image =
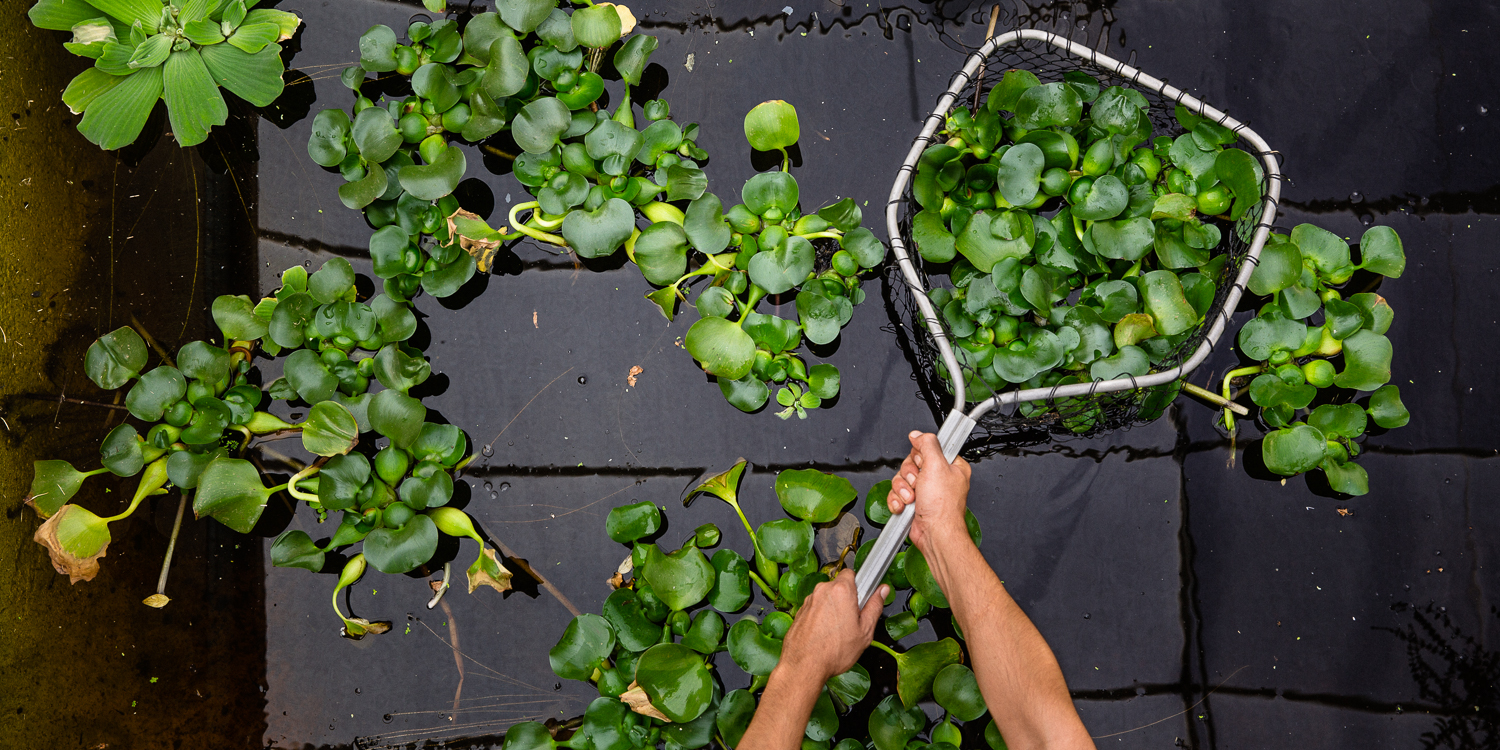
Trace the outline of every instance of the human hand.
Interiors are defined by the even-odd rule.
[[[819,687],[828,679],[851,669],[871,642],[889,587],[883,584],[862,610],[858,606],[854,570],[845,568],[833,581],[819,583],[806,599],[783,640],[781,656],[777,669],[788,668],[794,674],[815,676]]]
[[[887,502],[892,515],[901,513],[907,505],[915,503],[915,515],[909,534],[911,540],[925,556],[932,558],[931,543],[937,539],[968,540],[965,512],[971,472],[969,464],[960,456],[950,465],[946,460],[935,434],[914,431],[909,435],[913,448],[893,479]]]

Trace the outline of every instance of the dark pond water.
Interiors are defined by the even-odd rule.
[[[1151,1],[1004,5],[1001,24],[1064,28],[1246,120],[1285,157],[1284,228],[1309,220],[1348,237],[1377,222],[1401,233],[1409,261],[1406,276],[1381,288],[1397,312],[1395,375],[1414,421],[1367,443],[1371,494],[1341,501],[1299,479],[1269,482],[1234,461],[1206,406],[1185,399],[1159,422],[1114,435],[1009,451],[976,465],[971,505],[985,528],[983,551],[1056,652],[1085,722],[1101,747],[1489,747],[1500,737],[1500,585],[1488,571],[1500,557],[1497,447],[1497,280],[1496,85],[1489,46],[1500,12],[1492,3],[1328,2],[1195,3]],[[579,682],[558,686],[545,656],[575,609],[597,612],[626,548],[606,541],[601,524],[611,506],[648,499],[668,507],[670,546],[707,521],[720,523],[728,547],[749,546],[727,508],[705,502],[681,510],[677,494],[704,469],[747,457],[757,466],[742,491],[751,518],[775,518],[774,472],[808,464],[849,477],[861,494],[898,464],[908,429],[935,427],[874,293],[827,356],[844,371],[844,396],[803,422],[735,412],[676,345],[687,326],[667,323],[639,297],[648,287],[633,268],[593,272],[523,242],[498,271],[447,302],[419,301],[434,372],[427,405],[494,450],[464,473],[469,513],[553,588],[449,596],[429,611],[427,578],[367,575],[349,601],[359,616],[396,622],[392,633],[356,643],[341,639],[327,601],[334,577],[269,567],[269,538],[215,532],[217,543],[239,545],[233,568],[265,568],[212,607],[244,635],[173,678],[186,697],[202,671],[242,674],[200,712],[223,706],[216,746],[391,748],[429,741],[488,748],[517,720],[576,717],[593,695]],[[710,189],[727,194],[754,172],[739,122],[761,100],[784,97],[800,109],[803,203],[853,196],[883,237],[879,209],[912,136],[970,47],[982,42],[989,4],[658,0],[635,10],[662,43],[654,56],[676,119],[704,123],[700,145],[713,155]],[[375,22],[402,28],[420,6],[375,0],[281,1],[307,21],[293,66],[316,79],[290,87],[281,117],[258,124],[258,164],[213,193],[227,211],[217,258],[254,256],[254,270],[215,276],[212,291],[270,292],[282,267],[345,254],[368,276],[366,223],[337,200],[339,178],[307,160],[310,111],[349,103],[336,71],[357,58],[356,37]],[[127,674],[135,695],[201,630],[159,627],[135,648],[151,656]],[[473,152],[468,189],[501,220],[523,188]],[[166,747],[184,735],[145,736],[124,719],[93,718],[77,746]],[[315,526],[307,512],[262,522],[264,533]],[[230,556],[203,543],[187,564],[226,567]],[[1234,362],[1221,350],[1192,379],[1201,385]],[[177,704],[152,701],[140,707],[172,727]],[[149,589],[147,564],[136,581],[116,572],[110,586]],[[865,659],[878,678],[890,661],[874,651]]]

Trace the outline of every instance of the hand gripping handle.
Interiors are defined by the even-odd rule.
[[[892,517],[883,529],[855,576],[859,606],[862,608],[875,591],[907,537],[915,514],[914,504],[908,504],[901,513]],[[975,425],[975,421],[959,410],[953,410],[937,434],[946,459],[951,463],[956,457]]]

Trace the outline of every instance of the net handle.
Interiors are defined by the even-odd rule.
[[[966,417],[973,422],[996,407],[1028,401],[1088,395],[1170,383],[1191,372],[1206,359],[1225,330],[1255,268],[1274,221],[1281,191],[1281,175],[1275,151],[1251,128],[1201,100],[1119,60],[1055,34],[1035,29],[1020,29],[994,37],[970,56],[928,117],[897,174],[886,208],[888,235],[901,272],[913,290],[926,290],[901,236],[897,212],[920,157],[963,90],[971,83],[976,72],[997,49],[1023,41],[1039,41],[1084,60],[1178,103],[1193,112],[1231,129],[1255,149],[1265,169],[1266,191],[1262,198],[1262,209],[1248,253],[1226,298],[1215,312],[1210,330],[1191,357],[1177,367],[1143,376],[1007,392],[980,402]],[[912,295],[950,373],[954,392],[953,414],[962,414],[966,399],[966,386],[962,370],[938,314],[924,292]]]

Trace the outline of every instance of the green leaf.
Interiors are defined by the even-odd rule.
[[[1335,379],[1335,385],[1353,390],[1373,391],[1390,381],[1391,375],[1392,344],[1385,336],[1366,330],[1361,330],[1343,340],[1344,369]]]
[[[466,169],[466,160],[462,150],[455,147],[446,148],[430,165],[416,165],[403,168],[399,174],[399,182],[404,190],[419,199],[427,201],[437,200],[452,193],[464,176]]]
[[[92,100],[78,126],[78,131],[91,142],[105,150],[115,150],[134,142],[139,135],[152,109],[162,93],[162,72],[160,67],[144,69],[126,77],[117,84]]]
[[[809,392],[823,400],[831,399],[837,396],[840,389],[841,376],[836,366],[824,363],[812,366],[808,371],[808,382]]]
[[[109,91],[123,81],[124,77],[110,74],[96,68],[88,68],[73,79],[63,93],[63,101],[74,115],[85,112],[86,108],[98,97]]]
[[[874,709],[868,718],[868,732],[876,750],[906,750],[907,746],[927,724],[927,717],[920,707],[904,707],[896,695],[887,695]]]
[[[481,85],[483,89],[494,101],[498,102],[521,91],[525,87],[529,77],[531,65],[519,40],[506,29],[490,42],[487,47],[487,63]],[[472,20],[468,28],[473,29],[475,25]]]
[[[190,451],[175,451],[169,456],[166,469],[169,480],[180,489],[193,489],[198,486],[202,473],[213,460],[226,455],[224,447],[212,451],[197,453]]]
[[[196,517],[209,516],[235,531],[249,534],[259,519],[271,491],[263,486],[259,473],[250,461],[220,457],[213,460],[203,471],[199,479],[197,490],[193,497],[193,507]]]
[[[147,362],[147,349],[144,341],[135,330],[127,326],[123,326],[97,339],[88,349],[85,358],[85,371],[89,378],[102,389],[111,390],[121,387],[131,379],[137,376]]]
[[[751,281],[771,295],[783,293],[802,283],[813,273],[817,253],[809,241],[799,236],[792,236],[786,238],[779,246],[756,253],[750,260],[748,269]]]
[[[378,528],[371,532],[364,538],[362,551],[370,565],[384,573],[393,574],[409,572],[428,561],[436,551],[439,535],[435,524],[428,516],[419,514],[413,517],[398,529]]]
[[[419,400],[393,390],[385,390],[373,396],[368,409],[368,415],[372,428],[377,432],[391,439],[392,444],[404,449],[410,447],[421,435],[427,409]]]
[[[1146,273],[1142,277],[1144,304],[1145,311],[1153,317],[1157,331],[1166,336],[1173,336],[1193,329],[1197,324],[1199,316],[1185,297],[1179,276],[1170,271],[1160,270]]]
[[[1398,386],[1390,383],[1377,389],[1370,395],[1368,412],[1374,422],[1381,428],[1390,429],[1402,427],[1410,422],[1410,414],[1400,398]]]
[[[109,432],[100,447],[101,459],[104,466],[116,475],[126,477],[133,476],[141,471],[145,464],[143,452],[143,442],[135,428],[127,424],[120,424]]]
[[[182,374],[187,377],[202,380],[209,383],[216,383],[228,379],[230,364],[230,355],[226,350],[203,341],[193,341],[183,346],[177,353],[177,363]]]
[[[1364,468],[1352,461],[1340,463],[1330,457],[1325,459],[1319,466],[1324,472],[1330,486],[1334,491],[1355,496],[1360,496],[1368,493],[1368,475]]]
[[[1006,348],[996,350],[992,364],[995,373],[1007,382],[1022,383],[1062,363],[1067,350],[1062,340],[1055,334],[1045,329],[1035,329],[1024,337],[1024,345],[1019,351]]]
[[[1196,201],[1193,197],[1180,193],[1167,193],[1155,199],[1149,219],[1155,220],[1165,218],[1184,222],[1192,220],[1196,213]]]
[[[1268,296],[1296,284],[1300,278],[1303,270],[1301,253],[1297,245],[1290,242],[1269,243],[1264,246],[1259,257],[1259,261],[1248,283],[1249,290],[1254,294]]]
[[[336,257],[327,261],[309,277],[307,291],[317,302],[327,304],[342,298],[353,288],[355,281],[355,274],[348,260]]]
[[[862,700],[868,694],[871,684],[870,674],[864,666],[856,664],[853,668],[846,672],[834,676],[828,680],[827,687],[831,694],[846,706],[852,706]]]
[[[173,39],[166,35],[156,35],[149,38],[135,48],[127,63],[127,68],[138,69],[145,69],[161,66],[167,59],[172,49]]]
[[[1000,160],[997,181],[999,191],[1008,202],[1016,206],[1026,205],[1034,199],[1039,189],[1041,175],[1045,166],[1045,157],[1040,147],[1031,143],[1020,143],[1006,150]]]
[[[951,638],[946,638],[939,641],[918,644],[896,658],[898,670],[897,681],[897,692],[903,704],[910,708],[915,708],[917,703],[931,694],[933,684],[938,673],[951,664],[957,664],[960,660],[960,647],[957,641]]]
[[[542,154],[552,149],[572,122],[571,112],[565,104],[553,97],[543,97],[528,104],[517,114],[512,122],[512,133],[518,143],[527,153]]]
[[[422,289],[429,295],[439,298],[450,296],[455,293],[472,278],[477,268],[476,258],[464,251],[452,262],[433,271],[425,273],[421,280]]]
[[[1300,347],[1307,334],[1307,327],[1298,321],[1279,316],[1260,316],[1245,323],[1237,337],[1237,342],[1241,351],[1251,359],[1264,361],[1269,359],[1275,351],[1292,351]]]
[[[354,119],[351,132],[362,157],[369,162],[383,162],[390,158],[404,142],[401,134],[397,129],[390,113],[384,107],[368,107],[357,114]]]
[[[725,621],[719,613],[709,609],[705,609],[699,612],[694,618],[691,626],[680,642],[685,646],[705,655],[710,655],[718,651],[726,630]]]
[[[746,673],[757,676],[768,676],[779,661],[783,644],[780,638],[772,637],[765,633],[753,617],[748,616],[738,621],[730,628],[726,642],[732,660]]]
[[[1156,240],[1155,225],[1150,219],[1143,217],[1096,222],[1089,229],[1086,238],[1091,250],[1100,256],[1111,259],[1133,261],[1139,260],[1151,251]]]
[[[1267,373],[1259,376],[1252,380],[1249,391],[1253,402],[1264,408],[1283,406],[1293,410],[1306,408],[1317,395],[1317,389],[1315,385],[1305,383],[1298,385],[1289,384],[1276,375]]]
[[[886,251],[884,244],[879,241],[871,230],[863,227],[858,227],[844,235],[841,241],[842,248],[853,255],[861,268],[877,268],[884,262]]]
[[[688,237],[683,228],[672,222],[657,222],[646,228],[636,240],[634,248],[634,259],[646,280],[653,285],[666,286],[676,282],[687,270]]]
[[[1324,325],[1332,339],[1343,340],[1364,327],[1366,320],[1364,310],[1354,303],[1338,299],[1332,299],[1322,303],[1325,321]]]
[[[713,194],[706,192],[690,203],[686,212],[683,227],[687,238],[699,252],[709,255],[720,253],[727,248],[732,238],[732,232],[728,222],[724,219],[721,200]],[[639,255],[639,240],[636,247]]]
[[[370,462],[366,457],[358,453],[348,453],[335,456],[325,463],[318,476],[318,489],[317,494],[321,505],[328,510],[351,510],[357,506],[357,495],[370,478],[371,472]]]
[[[310,404],[314,404],[330,399],[338,386],[338,378],[331,373],[315,351],[299,349],[288,356],[284,364],[284,377],[301,398]]]
[[[638,503],[613,508],[607,515],[605,527],[610,538],[617,542],[627,544],[655,533],[661,526],[661,514],[656,505],[648,500]]]
[[[883,525],[889,521],[891,514],[887,503],[889,493],[891,489],[891,480],[882,480],[874,485],[867,493],[864,502],[864,509],[867,521],[876,525]]]
[[[631,652],[641,652],[656,644],[662,638],[662,627],[648,618],[642,607],[640,594],[629,588],[620,588],[611,593],[606,599],[601,610],[603,616],[609,623],[618,639],[620,646]]]
[[[961,664],[951,664],[937,673],[933,683],[933,693],[936,700],[951,716],[965,722],[975,721],[986,712],[987,708],[972,670]]]
[[[1120,179],[1111,174],[1106,174],[1096,179],[1089,187],[1082,202],[1072,206],[1072,213],[1077,218],[1092,221],[1111,219],[1122,213],[1129,204],[1130,191]]]
[[[346,454],[357,444],[359,430],[355,419],[348,409],[336,402],[325,400],[313,405],[307,418],[302,424],[301,438],[304,449],[316,456],[334,456]]]
[[[1311,224],[1300,224],[1291,231],[1291,241],[1296,244],[1305,260],[1311,260],[1320,274],[1327,277],[1341,274],[1352,270],[1350,250],[1346,241],[1331,232]]]
[[[724,742],[731,748],[739,745],[754,715],[756,707],[756,700],[752,694],[743,689],[737,689],[725,694],[717,710],[715,725]]]
[[[126,398],[126,405],[132,415],[146,422],[155,422],[161,420],[166,409],[183,398],[187,390],[187,383],[181,372],[175,368],[163,365],[141,375],[139,382],[131,388]]]
[[[704,600],[715,582],[715,569],[701,551],[692,546],[686,546],[669,554],[664,554],[653,545],[650,549],[643,576],[657,597],[672,610],[684,610]]]
[[[707,185],[707,179],[703,170],[690,162],[685,162],[674,164],[666,169],[667,183],[666,200],[670,201],[689,200],[695,200],[705,193]]]
[[[1074,88],[1061,81],[1027,88],[1018,98],[1015,108],[1015,123],[1020,127],[1030,130],[1056,126],[1070,127],[1078,124],[1082,113],[1082,100]]]
[[[905,554],[905,561],[903,567],[904,574],[913,587],[933,606],[941,608],[949,608],[949,602],[931,572],[930,567],[922,553],[914,547],[909,547]]]
[[[738,552],[730,549],[720,549],[713,555],[711,562],[715,570],[715,582],[708,596],[708,604],[720,612],[731,613],[741,610],[748,604],[751,593],[748,563]]]
[[[37,530],[34,540],[46,547],[55,569],[68,574],[72,583],[84,580],[91,580],[99,573],[97,559],[103,556],[111,539],[107,522],[84,508],[74,505],[63,505]]]
[[[1254,157],[1242,150],[1235,148],[1227,148],[1217,155],[1214,166],[1214,175],[1234,194],[1234,202],[1229,213],[1229,218],[1237,222],[1249,210],[1259,204],[1262,196],[1261,185],[1262,170]]]
[[[403,503],[415,510],[420,510],[445,506],[452,497],[454,488],[452,477],[444,470],[428,463],[425,470],[419,465],[417,471],[410,477],[403,480],[398,490],[398,496]],[[431,471],[423,476],[424,471]]]
[[[33,25],[40,29],[63,31],[70,31],[75,25],[94,19],[100,15],[99,9],[83,0],[39,0],[29,10],[27,14]],[[159,10],[157,16],[151,20],[154,24],[159,15]]]
[[[657,38],[651,35],[637,34],[629,38],[614,55],[613,60],[616,69],[625,83],[632,86],[639,85],[644,71],[649,61],[650,56],[659,45]]]
[[[1265,436],[1262,446],[1262,456],[1267,469],[1281,476],[1291,476],[1314,469],[1325,460],[1326,439],[1322,432],[1314,427],[1304,424],[1298,424],[1291,427],[1272,431]]]
[[[1035,228],[1028,215],[1018,211],[1006,211],[995,215],[983,210],[975,213],[958,237],[955,248],[982,273],[990,273],[996,265],[1009,258],[1022,259],[1030,257],[1035,236]]]
[[[921,257],[929,262],[940,263],[951,261],[956,255],[956,239],[948,229],[937,210],[925,209],[913,216],[911,232]]]
[[[910,612],[902,612],[886,618],[885,625],[886,632],[892,641],[899,641],[920,629],[920,623],[914,614]]]
[[[420,66],[412,75],[411,81],[413,90],[416,95],[430,102],[435,110],[440,113],[446,112],[460,100],[460,93],[451,79],[451,69],[445,65],[434,61]]]
[[[324,566],[325,556],[324,551],[316,545],[308,534],[301,530],[288,530],[281,533],[273,542],[271,549],[272,566],[281,567],[302,568],[315,573],[320,572]]]
[[[1387,301],[1379,295],[1374,293],[1360,293],[1350,297],[1348,301],[1360,307],[1368,319],[1367,327],[1374,333],[1383,334],[1387,332],[1394,319],[1394,312]]]
[[[757,105],[747,114],[744,120],[745,137],[752,148],[761,151],[770,151],[783,150],[797,143],[800,137],[800,126],[797,113],[794,106],[782,100],[770,100]]]
[[[757,174],[748,180],[743,187],[741,195],[743,204],[754,214],[761,215],[773,207],[787,213],[796,208],[799,201],[799,188],[795,179],[789,173],[776,171]]]
[[[775,490],[779,501],[784,510],[794,517],[819,524],[832,522],[856,499],[857,493],[852,484],[845,478],[812,469],[799,470],[785,470],[778,474],[775,483]]]
[[[851,198],[846,197],[834,203],[818,209],[817,215],[827,221],[835,228],[844,232],[852,232],[862,224],[862,212],[858,204]]]
[[[1121,346],[1119,353],[1095,361],[1090,368],[1089,377],[1093,380],[1109,380],[1128,377],[1141,377],[1148,373],[1150,368],[1150,359],[1144,350],[1132,345]]]
[[[200,48],[199,52],[214,79],[218,84],[257,107],[269,107],[281,94],[284,87],[283,74],[285,70],[280,57],[281,47],[275,44],[268,44],[257,53],[250,54],[229,45],[216,45]]]
[[[986,108],[991,111],[1005,111],[1014,112],[1022,95],[1030,89],[1041,85],[1040,81],[1035,74],[1026,70],[1013,69],[1006,71],[1000,82],[991,89],[985,103]]]
[[[695,322],[686,335],[684,345],[687,350],[707,373],[730,380],[737,380],[749,374],[755,358],[755,344],[752,338],[736,325],[725,319],[709,317]]]
[[[634,212],[629,203],[617,198],[612,198],[591,212],[580,208],[569,212],[564,219],[561,231],[563,236],[581,257],[588,258],[606,257],[614,253],[631,235],[634,229]]]
[[[751,372],[738,380],[730,380],[726,378],[718,378],[718,384],[722,394],[729,403],[744,412],[750,413],[764,406],[769,396],[769,390],[768,385]]]
[[[505,23],[520,33],[528,33],[536,29],[553,11],[557,4],[556,0],[499,0],[495,6]]]
[[[341,109],[325,109],[317,114],[313,121],[308,143],[308,153],[314,162],[325,167],[337,167],[348,154],[344,139],[350,131],[352,124],[347,114]]]
[[[815,344],[828,344],[838,337],[843,324],[852,314],[852,303],[841,295],[829,297],[811,290],[805,290],[797,293],[796,304],[799,319],[808,340]]]
[[[815,703],[807,725],[805,731],[806,742],[827,744],[838,730],[839,724],[839,715],[833,703],[831,694],[825,689],[819,695]]]
[[[397,41],[396,34],[390,27],[383,25],[376,25],[371,27],[359,38],[360,64],[364,70],[372,72],[388,72],[395,71],[397,67],[395,52]]]
[[[245,23],[238,27],[232,35],[227,38],[226,42],[248,54],[256,54],[269,44],[276,42],[281,36],[281,28],[275,23]]]
[[[46,518],[52,515],[76,494],[82,483],[90,475],[76,470],[68,462],[59,460],[34,461],[34,475],[26,501],[32,505],[40,517]],[[746,584],[748,596],[748,575],[746,575]]]
[[[652,704],[672,721],[679,724],[689,722],[697,718],[707,709],[712,699],[714,680],[701,655],[679,644],[663,643],[652,647],[642,654],[636,665],[636,681],[646,693]],[[611,6],[594,6],[612,12]]]
[[[411,349],[393,343],[384,345],[375,358],[375,377],[386,388],[404,393],[427,380],[431,373],[431,365],[422,355],[419,350]]]
[[[272,24],[276,26],[279,32],[278,36],[271,41],[286,41],[293,37],[302,20],[294,13],[277,9],[257,8],[249,11],[244,20],[244,25]],[[207,0],[211,3],[215,0]]]
[[[814,537],[812,526],[808,521],[795,521],[791,519],[778,519],[761,525],[757,533],[758,549],[768,559],[775,562],[789,564],[799,561],[811,551]]]
[[[577,42],[584,47],[599,48],[607,48],[620,39],[622,32],[622,24],[619,14],[612,5],[586,7],[574,11],[571,18],[573,34]]]
[[[408,340],[415,332],[417,325],[415,316],[407,305],[396,301],[386,294],[379,294],[370,301],[370,305],[377,318],[381,340],[388,342],[396,342]]]
[[[378,164],[370,164],[364,177],[354,182],[347,183],[338,188],[338,194],[341,201],[346,207],[357,210],[362,209],[381,197],[387,190],[389,186],[387,175],[383,168]]]
[[[609,657],[616,640],[615,632],[606,619],[598,615],[586,613],[573,618],[560,640],[549,652],[549,662],[554,673],[565,679],[587,680],[599,663]]]
[[[1317,428],[1327,437],[1339,436],[1350,439],[1356,438],[1363,434],[1367,425],[1366,411],[1354,403],[1324,404],[1319,406],[1308,415],[1307,422],[1310,426]]]
[[[1398,278],[1404,272],[1406,261],[1401,240],[1393,228],[1386,226],[1375,226],[1367,230],[1361,237],[1360,245],[1362,261],[1359,267],[1387,277]]]

